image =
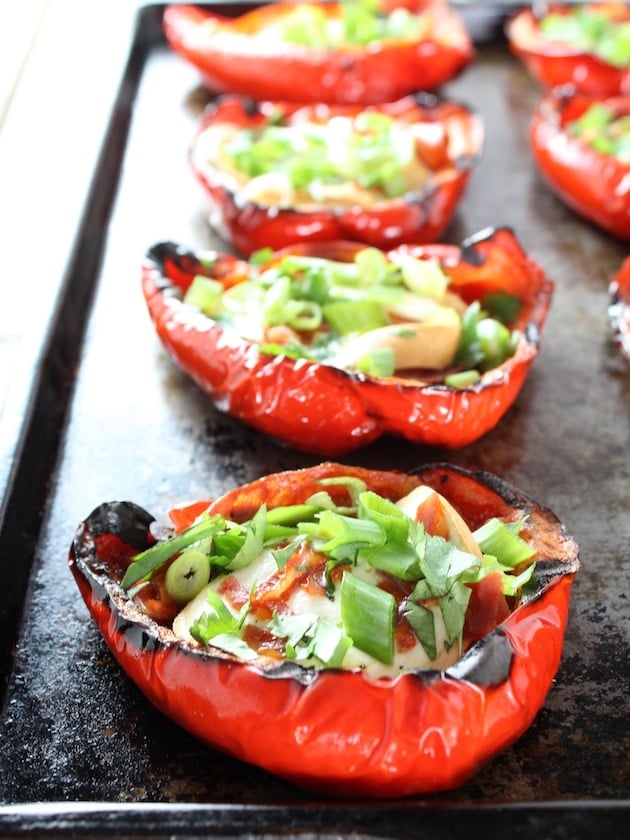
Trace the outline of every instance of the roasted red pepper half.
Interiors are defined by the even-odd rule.
[[[630,238],[630,144],[626,150],[625,159],[592,144],[600,127],[580,129],[586,114],[608,113],[620,125],[625,122],[625,137],[630,141],[630,95],[597,98],[577,92],[572,88],[557,88],[544,96],[535,110],[530,127],[530,142],[534,157],[542,176],[558,196],[576,212],[605,230],[625,240]]]
[[[440,244],[402,248],[397,253],[437,261],[448,278],[449,288],[469,303],[485,299],[488,294],[505,292],[520,302],[520,310],[513,327],[521,333],[514,354],[464,388],[409,376],[375,376],[284,354],[270,355],[252,340],[247,340],[181,300],[196,274],[216,278],[226,289],[248,279],[252,265],[227,254],[196,254],[166,241],[150,248],[141,269],[144,296],[158,335],[173,360],[211,397],[217,407],[270,436],[303,451],[333,457],[366,445],[385,433],[400,436],[412,442],[456,448],[469,444],[493,428],[513,403],[540,348],[541,333],[553,293],[553,285],[537,263],[525,253],[509,228],[483,231],[460,246]],[[275,254],[269,261],[270,266],[287,254],[349,262],[365,247],[353,242],[296,245]]]
[[[630,361],[630,256],[624,260],[609,288],[609,296],[608,317],[615,342],[624,356]]]
[[[130,502],[103,503],[78,527],[68,562],[86,604],[111,651],[127,674],[158,709],[205,743],[304,787],[335,797],[392,798],[439,791],[460,786],[494,756],[518,739],[530,725],[544,702],[560,663],[572,582],[579,567],[578,547],[552,512],[489,473],[470,473],[446,464],[425,465],[413,474],[374,471],[327,462],[308,469],[274,474],[232,490],[216,500],[187,508],[190,521],[202,508],[238,523],[249,519],[260,506],[301,505],[322,487],[321,481],[350,476],[364,482],[368,489],[395,502],[421,484],[430,486],[454,506],[471,530],[479,527],[492,516],[509,523],[526,516],[522,537],[535,551],[536,567],[527,592],[498,626],[474,643],[451,668],[408,671],[392,678],[373,678],[358,670],[311,668],[261,655],[249,663],[215,647],[191,644],[176,636],[165,617],[173,610],[164,586],[155,581],[132,598],[119,584],[135,554],[156,543],[151,533],[152,515]]]
[[[416,0],[407,4],[385,0],[382,4],[385,16],[398,7],[396,16],[410,12],[411,31],[395,31],[380,38],[374,35],[367,43],[335,43],[322,46],[320,29],[329,23],[340,24],[347,4],[314,2],[308,4],[274,3],[255,9],[235,18],[224,17],[190,5],[171,5],[164,12],[163,28],[170,47],[198,69],[206,85],[214,91],[242,94],[257,99],[349,103],[374,103],[394,100],[418,90],[432,90],[455,76],[473,59],[473,48],[470,38],[458,15],[441,0]],[[293,18],[296,9],[315,16],[316,26],[302,20],[296,25]],[[308,43],[308,35],[314,35],[315,43]],[[288,40],[287,31],[293,31],[292,40]]]
[[[545,3],[539,16],[532,7],[524,8],[511,17],[506,25],[506,31],[512,51],[519,57],[539,84],[548,89],[565,84],[572,84],[584,93],[601,96],[630,92],[630,62],[627,30],[630,24],[630,9],[623,1],[579,4]],[[619,32],[619,43],[615,38],[615,30],[623,26],[624,33]]]
[[[448,225],[483,149],[483,128],[480,118],[464,105],[419,94],[393,103],[371,106],[341,106],[259,103],[228,96],[209,108],[193,142],[190,157],[192,167],[208,198],[211,224],[244,255],[264,247],[277,249],[296,242],[348,239],[387,249],[403,243],[425,243],[437,241]],[[255,139],[239,169],[228,152],[246,132],[255,132]],[[319,132],[311,142],[308,138],[314,127],[328,133],[328,140],[323,142]],[[269,152],[266,138],[273,136],[277,145]],[[284,132],[282,146],[278,141],[278,132]],[[405,144],[404,157],[400,148],[402,140]],[[363,154],[364,167],[357,162]],[[300,144],[300,153],[293,151]]]

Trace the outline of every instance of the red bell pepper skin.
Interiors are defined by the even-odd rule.
[[[540,348],[540,336],[555,287],[542,270],[522,249],[510,229],[483,231],[461,246],[438,244],[402,248],[417,257],[437,258],[449,276],[452,288],[469,303],[490,291],[502,291],[519,296],[523,305],[515,327],[523,332],[515,354],[499,366],[483,374],[474,386],[459,388],[396,377],[378,378],[305,360],[260,353],[257,347],[181,301],[181,295],[197,273],[213,275],[194,255],[171,243],[160,243],[149,250],[142,269],[143,293],[157,333],[170,356],[212,399],[217,407],[270,436],[305,452],[331,458],[366,445],[383,434],[395,434],[413,442],[457,448],[470,444],[495,426],[514,401]],[[316,244],[300,244],[277,252],[275,258],[287,253],[350,261],[363,246],[356,243],[340,242]],[[217,274],[227,285],[245,277],[248,263],[223,254]],[[234,266],[233,277],[228,268],[231,258]]]
[[[621,93],[630,93],[630,67],[618,67],[593,54],[549,39],[540,31],[539,20],[531,7],[522,9],[510,18],[506,25],[506,32],[512,52],[517,55],[540,85],[547,89],[572,83],[580,91],[596,96],[606,96]],[[582,3],[584,9],[596,9],[621,22],[630,20],[630,10],[624,2]],[[544,3],[544,13],[570,14],[572,7],[567,4]]]
[[[407,3],[385,1],[382,5],[388,9],[402,4],[427,20],[427,33],[417,40],[387,39],[366,47],[349,45],[331,49],[316,49],[294,44],[280,43],[277,51],[270,49],[268,41],[260,34],[279,23],[295,5],[290,3],[274,3],[254,9],[237,18],[220,16],[190,5],[171,5],[166,8],[163,19],[164,34],[171,48],[199,70],[206,85],[213,91],[242,94],[257,99],[342,103],[375,103],[395,100],[417,90],[433,90],[459,73],[473,59],[473,47],[469,36],[458,15],[441,0],[413,0]],[[317,3],[329,18],[339,17],[341,3]]]
[[[129,502],[102,504],[79,526],[69,556],[69,565],[87,606],[110,649],[126,673],[157,708],[203,742],[271,772],[309,790],[336,797],[394,798],[440,791],[460,786],[496,754],[517,740],[530,725],[544,702],[560,663],[571,585],[579,566],[578,547],[552,512],[488,473],[473,474],[445,464],[423,466],[414,475],[367,470],[328,462],[308,469],[271,475],[229,492],[210,504],[210,511],[243,522],[263,501],[268,507],[301,502],[310,496],[324,477],[353,475],[364,480],[369,488],[395,501],[419,484],[429,484],[454,504],[472,529],[491,516],[528,519],[521,534],[538,552],[534,588],[496,629],[475,643],[451,669],[408,672],[396,678],[370,679],[360,671],[314,670],[262,658],[247,664],[217,649],[194,647],[178,640],[168,626],[157,624],[138,599],[132,601],[118,584],[133,555],[154,542],[149,532],[152,516]]]
[[[278,249],[295,242],[322,242],[345,239],[361,242],[383,249],[391,248],[403,243],[426,243],[436,241],[446,229],[482,152],[484,128],[479,117],[462,104],[420,96],[368,108],[385,113],[405,123],[433,123],[443,127],[445,133],[438,143],[417,139],[418,156],[430,170],[429,181],[417,190],[395,199],[382,201],[370,207],[321,205],[311,211],[299,211],[289,207],[267,207],[246,200],[228,184],[224,175],[204,159],[198,149],[199,138],[214,125],[227,122],[242,128],[258,128],[266,124],[269,102],[255,105],[236,97],[224,98],[207,110],[192,145],[190,164],[208,199],[211,223],[238,251],[246,256],[263,247]],[[285,125],[308,119],[324,123],[336,116],[352,117],[364,111],[366,106],[297,105],[274,103],[274,113],[282,113]]]
[[[609,107],[618,115],[630,114],[630,94],[604,98],[593,97],[570,89],[555,89],[543,97],[535,110],[530,127],[530,143],[535,160],[542,176],[548,184],[565,203],[580,215],[621,239],[630,240],[630,165],[609,154],[601,153],[568,131],[568,124],[580,117],[593,103],[600,102]]]
[[[630,256],[623,261],[618,272],[611,283],[609,289],[609,298],[608,317],[614,339],[622,354],[630,361]]]

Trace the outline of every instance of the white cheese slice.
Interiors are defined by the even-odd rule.
[[[433,612],[436,638],[437,658],[431,660],[418,640],[405,652],[396,650],[392,664],[384,664],[363,651],[353,646],[347,653],[341,665],[346,669],[360,669],[373,678],[394,677],[408,670],[432,668],[443,669],[453,664],[460,657],[457,643],[447,648],[447,633],[439,606],[435,603],[427,606]],[[420,486],[396,504],[414,520],[418,506],[431,494],[437,495],[449,523],[450,539],[458,547],[480,557],[480,551],[467,525],[454,508],[439,494],[430,487]],[[293,614],[312,614],[341,627],[340,594],[338,588],[332,599],[324,593],[316,594],[310,589],[298,586],[289,596],[287,605]],[[208,609],[207,593],[209,589],[217,591],[226,578],[225,574],[217,577],[180,611],[173,623],[173,631],[180,639],[194,643],[189,629]],[[267,580],[277,573],[278,568],[271,551],[267,550],[248,566],[228,574],[234,577],[247,592],[251,591],[252,587]],[[350,572],[368,582],[377,585],[382,573],[365,563],[359,562]],[[246,622],[260,625],[260,621],[248,615]],[[224,601],[233,614],[237,612],[228,602]]]

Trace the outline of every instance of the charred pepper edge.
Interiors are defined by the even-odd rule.
[[[488,229],[489,282],[502,281],[507,265],[516,265],[533,290],[524,296],[528,314],[522,319],[538,329],[524,329],[514,355],[497,368],[484,374],[478,382],[463,389],[402,379],[376,379],[312,362],[259,354],[256,345],[235,336],[228,339],[221,326],[180,304],[181,293],[191,278],[178,264],[181,255],[188,262],[187,251],[172,243],[161,243],[149,250],[142,265],[142,282],[145,299],[160,341],[176,361],[217,406],[248,425],[301,450],[329,458],[338,456],[363,446],[387,433],[412,441],[458,448],[466,445],[494,428],[516,399],[530,367],[539,352],[538,338],[553,296],[554,284],[539,265],[525,252],[509,227]],[[294,388],[299,378],[308,392],[315,386],[343,397],[342,423],[333,427],[316,404],[309,413],[300,414],[307,423],[306,433],[287,414],[283,386]],[[467,277],[467,263],[461,260],[461,249],[455,245],[435,244],[411,247],[411,255],[437,257],[448,270],[461,271]],[[248,264],[239,258],[214,251],[205,254],[218,262],[220,270],[216,277],[246,277]],[[304,243],[308,252],[330,257],[363,247],[357,242]],[[219,372],[206,354],[215,345],[221,347],[222,381],[214,381]],[[257,395],[273,396],[273,412],[260,410]],[[391,410],[381,411],[378,394],[392,394]],[[247,364],[248,378],[239,377],[239,390],[234,391],[234,378]],[[421,412],[422,423],[409,424],[408,411]],[[479,277],[463,281],[484,286],[483,258]],[[472,410],[468,398],[477,401],[472,423],[466,421]],[[445,410],[452,421],[446,424],[438,420]],[[480,253],[485,251],[484,241],[478,242]],[[286,399],[294,404],[292,389]],[[278,256],[292,249],[281,249]]]
[[[430,177],[427,183],[396,198],[383,199],[373,206],[361,207],[361,215],[375,217],[387,207],[426,206],[460,182],[465,183],[478,164],[483,154],[484,129],[478,110],[464,103],[429,92],[413,92],[394,103],[377,103],[360,107],[352,105],[327,105],[332,111],[351,114],[366,109],[390,114],[391,106],[408,100],[419,109],[419,120],[426,118],[441,124],[443,118],[457,116],[466,123],[470,142],[470,150],[456,158],[449,157],[448,164],[429,171]],[[306,219],[311,216],[322,215],[339,220],[351,212],[350,208],[329,203],[314,204],[313,209],[306,210],[289,206],[270,206],[262,205],[253,200],[237,200],[239,190],[228,187],[220,170],[212,164],[200,162],[196,156],[196,145],[199,137],[209,129],[226,104],[241,103],[243,115],[252,121],[262,114],[261,105],[249,97],[223,94],[209,107],[202,118],[189,150],[189,162],[197,178],[205,190],[214,189],[223,191],[223,201],[230,202],[242,213],[247,208],[255,209],[263,217],[277,219]],[[275,103],[287,118],[298,109],[317,109],[320,105],[313,103],[284,103]],[[447,182],[435,183],[435,175],[452,171],[452,176]],[[454,114],[441,116],[441,112],[453,108]],[[250,122],[244,122],[242,128],[247,128]],[[445,219],[444,226],[450,220]],[[395,111],[392,116],[397,119]]]
[[[522,61],[532,75],[542,87],[551,88],[567,83],[575,82],[579,79],[575,72],[576,66],[581,68],[579,86],[585,92],[601,95],[615,94],[630,90],[630,69],[617,66],[609,62],[592,52],[577,49],[567,45],[567,50],[559,51],[556,46],[549,47],[550,41],[539,32],[537,22],[541,15],[533,8],[523,7],[509,17],[503,27],[511,49]],[[566,3],[554,2],[544,7],[542,17],[549,12],[559,12],[571,11],[572,6]],[[535,34],[535,42],[525,44],[518,29],[530,24]],[[587,2],[585,8],[596,7],[599,3]],[[630,20],[628,12],[624,20]]]
[[[109,535],[134,541],[125,544],[132,554],[156,543],[150,527],[157,520],[136,503],[123,501],[101,504],[79,525],[70,549],[69,562],[75,576],[79,574],[102,604],[107,604],[115,617],[114,632],[131,638],[126,640],[140,651],[149,653],[161,645],[179,647],[184,654],[249,668],[263,677],[273,679],[291,679],[303,685],[310,685],[321,671],[287,661],[264,668],[258,662],[246,663],[221,651],[193,647],[175,637],[170,628],[160,624],[141,611],[119,583],[112,579],[96,556],[96,538]],[[423,473],[442,472],[445,483],[457,477],[470,479],[492,491],[510,508],[525,512],[534,508],[543,520],[553,526],[562,545],[571,550],[570,557],[537,560],[532,589],[510,615],[505,623],[523,607],[531,605],[565,577],[577,574],[580,565],[578,547],[553,512],[548,508],[540,505],[493,474],[485,471],[470,472],[463,468],[437,461],[412,470],[408,474],[421,478]],[[508,680],[514,651],[512,645],[501,624],[486,636],[473,643],[458,661],[446,669],[418,669],[405,672],[394,679],[411,676],[429,684],[444,676],[490,688]],[[122,523],[122,532],[113,531],[119,516]],[[344,669],[322,669],[328,672],[344,672]]]
[[[253,59],[252,79],[246,89],[241,75],[231,82],[232,72],[225,69],[225,63],[234,53],[223,45],[220,38],[191,39],[191,29],[202,33],[207,21],[215,20],[219,27],[244,37],[261,29],[265,21],[281,18],[285,4],[253,5],[240,15],[213,14],[191,4],[167,6],[163,18],[163,29],[169,47],[194,66],[201,74],[205,84],[212,89],[250,94],[260,99],[283,98],[272,91],[279,88],[276,80],[270,89],[268,79],[263,79],[264,93],[260,92],[260,66],[264,71],[263,75],[286,76],[287,61],[317,75],[312,78],[312,101],[329,101],[336,98],[340,101],[358,101],[370,103],[392,99],[418,88],[435,88],[458,75],[474,58],[474,46],[459,15],[440,0],[418,0],[411,10],[420,14],[430,9],[439,16],[441,22],[447,21],[454,35],[448,39],[438,40],[433,32],[412,42],[382,41],[378,50],[358,46],[344,45],[324,51],[317,51],[289,44],[284,51],[270,55],[249,50],[249,55],[241,55],[241,60]],[[397,68],[391,58],[403,50],[406,55],[420,44],[424,45],[423,56],[429,51],[434,67],[430,69],[430,84],[421,84],[398,79]],[[367,76],[368,90],[360,94],[345,95],[343,85],[322,81],[321,74],[322,62],[330,69],[332,63],[337,76]],[[394,89],[398,93],[388,96],[383,94],[381,57],[384,53],[390,58],[391,78],[386,82],[388,90]],[[382,4],[387,12],[391,4],[386,2]],[[379,67],[375,76],[375,61]]]
[[[400,392],[421,390],[426,393],[433,391],[478,392],[503,386],[496,373],[502,369],[511,367],[522,353],[535,355],[540,349],[542,334],[538,324],[540,309],[549,307],[555,286],[547,279],[542,285],[540,299],[529,321],[521,328],[521,338],[513,355],[504,360],[500,365],[483,372],[478,380],[462,388],[451,386],[443,382],[438,382],[420,385],[416,382],[395,376],[384,378],[389,382],[396,381],[396,387]],[[182,266],[184,274],[204,267],[196,254],[181,244],[168,240],[151,245],[145,255],[145,267],[159,278],[155,286],[166,296],[178,297],[179,286],[167,276],[168,264],[175,263]],[[459,249],[460,253],[459,262],[465,262],[474,267],[480,267],[485,263],[485,256],[476,247],[503,231],[515,235],[510,226],[489,226],[463,240]],[[339,368],[312,360],[298,360],[301,367],[313,366],[329,368],[332,375],[358,382],[372,382],[378,384],[379,378],[360,371]],[[259,350],[254,342],[239,336],[239,341],[256,349],[260,357],[273,361],[292,364],[297,361],[287,356],[266,354]],[[215,323],[216,329],[225,330],[222,325]],[[289,253],[291,245],[281,250]],[[313,243],[314,248],[319,243]]]
[[[581,91],[573,84],[567,84],[546,92],[539,101],[532,115],[529,130],[529,140],[533,155],[541,176],[551,191],[574,212],[605,231],[624,240],[630,239],[630,191],[621,192],[616,186],[630,175],[630,164],[596,149],[568,131],[565,113],[576,101],[584,103],[586,109],[589,103],[609,103],[621,111],[626,103],[630,106],[630,93],[599,96]],[[615,197],[613,204],[609,202],[607,184]],[[579,154],[580,169],[573,159]]]

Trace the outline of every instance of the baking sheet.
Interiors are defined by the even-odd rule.
[[[582,222],[548,191],[532,166],[526,128],[539,91],[500,39],[500,6],[480,3],[463,10],[479,45],[476,62],[442,92],[477,108],[486,122],[485,154],[444,240],[455,242],[487,226],[509,225],[557,285],[539,356],[519,399],[498,427],[477,443],[461,451],[438,450],[386,439],[343,459],[347,464],[405,469],[436,459],[494,472],[553,509],[579,543],[583,567],[575,583],[562,666],[544,707],[525,736],[456,792],[397,803],[333,803],[315,799],[264,772],[204,748],[152,708],[120,670],[90,620],[65,563],[75,525],[103,500],[131,499],[159,516],[177,501],[212,496],[269,472],[311,465],[316,460],[272,442],[221,413],[170,363],[154,335],[140,291],[140,262],[147,247],[164,238],[203,248],[221,246],[207,224],[204,201],[187,165],[186,152],[201,111],[210,99],[195,71],[166,49],[160,32],[161,5],[142,7],[91,189],[50,326],[17,450],[2,468],[6,486],[0,535],[0,631],[0,673],[5,691],[0,724],[0,828],[3,833],[61,833],[166,836],[173,834],[329,833],[386,837],[456,837],[463,823],[469,836],[503,837],[508,819],[511,836],[580,837],[618,829],[628,818],[629,761],[627,545],[630,541],[629,368],[611,339],[606,318],[607,286],[628,251],[627,245]],[[241,6],[213,7],[230,14],[243,11]]]

